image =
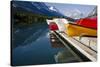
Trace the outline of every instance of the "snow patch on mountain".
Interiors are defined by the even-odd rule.
[[[56,11],[57,13],[57,11],[54,6],[50,6],[49,9],[53,11]]]
[[[67,10],[65,14],[66,14],[66,16],[76,19],[82,18],[83,17],[83,13],[79,10],[78,9],[74,9],[72,10]]]

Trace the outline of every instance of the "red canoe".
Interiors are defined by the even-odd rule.
[[[90,18],[86,18],[78,20],[76,23],[77,24],[85,27],[97,29],[97,17],[94,17]]]
[[[49,29],[53,31],[58,30],[58,27],[56,23],[52,22],[49,24]]]

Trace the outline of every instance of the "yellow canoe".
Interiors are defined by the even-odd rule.
[[[85,27],[74,24],[70,23],[69,23],[65,25],[66,28],[65,33],[69,36],[97,36],[97,30],[95,29]]]

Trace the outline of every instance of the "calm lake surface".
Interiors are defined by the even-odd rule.
[[[44,64],[49,64],[62,63],[77,62],[80,60],[78,58],[74,56],[72,52],[66,48],[64,46],[55,36],[51,34],[50,36],[50,33],[48,28],[48,24],[47,26],[46,22],[42,22],[40,23],[35,23],[31,25],[27,26],[19,26],[15,27],[15,30],[11,33],[13,33],[12,44],[12,64],[15,65],[29,65]],[[55,37],[56,41],[55,43],[51,42],[53,41],[51,37],[52,36]]]

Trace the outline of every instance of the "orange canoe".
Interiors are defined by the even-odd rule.
[[[66,28],[65,33],[69,36],[97,36],[97,30],[95,29],[85,27],[75,24],[69,23],[65,25]]]

